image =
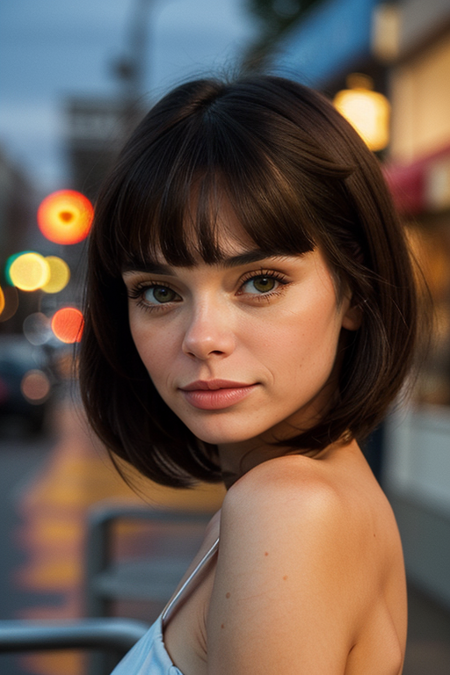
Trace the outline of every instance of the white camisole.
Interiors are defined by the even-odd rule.
[[[215,554],[218,549],[219,539],[219,537],[201,560],[173,598],[166,606],[159,617],[146,633],[123,658],[110,675],[183,675],[179,669],[173,664],[164,644],[163,637],[164,627],[178,606],[189,594],[193,582]]]

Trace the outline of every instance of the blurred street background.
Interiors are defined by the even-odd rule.
[[[86,592],[87,519],[95,505],[105,504],[214,513],[223,499],[223,489],[202,486],[190,492],[164,489],[132,476],[135,491],[128,487],[113,468],[105,450],[86,428],[77,390],[74,351],[82,333],[81,309],[83,264],[93,205],[101,182],[128,133],[156,99],[182,80],[217,73],[268,70],[320,89],[352,123],[377,156],[432,293],[437,318],[432,347],[409,402],[398,405],[368,442],[364,451],[393,506],[403,540],[409,587],[410,627],[404,675],[448,675],[450,671],[450,0],[220,0],[80,0],[74,4],[49,0],[3,0],[0,13],[0,292],[0,619],[66,619],[98,614],[153,620],[160,606],[132,595],[93,610]],[[64,652],[0,657],[0,675],[96,675],[83,654]],[[152,553],[166,537],[143,524],[123,526],[113,552],[119,561]]]

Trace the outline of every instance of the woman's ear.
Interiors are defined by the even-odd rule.
[[[342,327],[348,330],[353,331],[358,330],[361,325],[362,321],[363,313],[362,307],[360,303],[353,304],[351,295],[344,298],[344,307],[346,307],[345,311],[343,315],[342,323]]]
[[[362,308],[358,305],[356,306],[350,306],[343,318],[342,327],[352,331],[358,330],[362,322]]]

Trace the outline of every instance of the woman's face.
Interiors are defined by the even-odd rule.
[[[256,438],[291,437],[296,429],[310,426],[334,391],[338,343],[342,327],[353,330],[359,326],[348,297],[337,303],[334,281],[320,249],[301,255],[265,258],[251,243],[243,244],[243,239],[227,235],[221,243],[228,259],[216,266],[201,262],[192,268],[170,267],[162,258],[154,268],[126,271],[123,276],[129,294],[129,319],[132,336],[143,363],[163,400],[199,439],[217,445],[240,443]],[[233,215],[225,212],[221,215],[229,231],[239,232],[239,224],[233,222]]]

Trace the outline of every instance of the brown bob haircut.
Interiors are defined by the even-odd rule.
[[[332,405],[314,426],[292,438],[289,445],[299,452],[317,451],[340,439],[363,438],[379,423],[401,386],[411,366],[418,333],[418,303],[409,251],[376,157],[324,96],[295,82],[273,76],[246,76],[230,82],[207,78],[189,82],[174,89],[150,110],[128,141],[99,196],[90,240],[85,309],[85,327],[80,349],[80,381],[82,396],[90,424],[111,452],[135,466],[144,475],[160,483],[173,486],[187,486],[198,480],[216,482],[222,479],[214,447],[197,439],[160,398],[134,346],[128,323],[127,296],[121,273],[152,260],[159,251],[172,266],[193,266],[200,256],[207,264],[219,263],[223,254],[218,245],[216,216],[221,195],[225,195],[250,238],[267,256],[305,253],[320,245],[336,280],[337,296],[343,287],[351,289],[353,303],[361,307],[362,323],[358,331],[347,334],[337,393]],[[195,236],[185,230],[187,216],[195,226]],[[195,213],[188,212],[195,189]]]

